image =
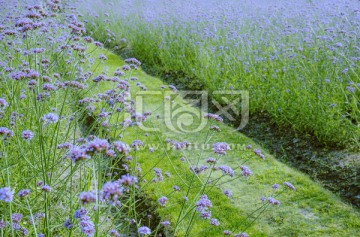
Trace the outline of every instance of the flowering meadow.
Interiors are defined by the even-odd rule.
[[[224,123],[219,115],[207,113],[193,121],[194,128],[205,119],[206,127],[195,134],[176,134],[166,123],[166,101],[185,105],[186,110],[199,111],[177,96],[177,88],[141,71],[142,62],[132,57],[123,59],[104,47],[118,36],[108,27],[116,25],[104,15],[83,16],[87,10],[83,3],[55,0],[34,1],[28,0],[10,1],[0,0],[0,126],[0,236],[68,237],[87,236],[238,236],[356,236],[360,227],[359,213],[349,205],[345,204],[334,194],[324,189],[303,174],[277,161],[257,144]],[[346,90],[350,111],[356,108],[358,84],[343,80],[353,91]],[[352,142],[357,130],[345,122],[346,134]],[[123,17],[129,16],[142,5],[140,1],[134,1],[134,5]],[[151,98],[143,101],[134,95],[152,91]],[[355,68],[349,67],[346,79],[354,80]],[[330,127],[321,137],[325,137],[335,131],[335,127]],[[103,23],[97,27],[91,26],[91,19]],[[107,39],[103,42],[100,36],[95,37],[93,30]],[[249,64],[249,69],[256,78],[253,64]],[[235,85],[236,79],[227,82],[226,86]],[[119,39],[118,50],[126,40]],[[349,112],[356,122],[358,114]],[[128,30],[129,38],[136,31]],[[330,83],[330,87],[334,90],[339,87]],[[144,51],[148,56],[157,54]],[[139,45],[146,39],[139,38]]]
[[[250,111],[252,115],[265,114],[269,115],[273,123],[293,129],[298,133],[310,135],[321,143],[329,146],[346,147],[355,150],[359,150],[360,126],[360,85],[359,72],[360,50],[359,39],[360,3],[354,0],[338,1],[327,0],[311,1],[304,0],[288,1],[277,0],[271,1],[262,0],[250,1],[187,1],[154,0],[134,1],[115,1],[104,3],[97,1],[85,2],[81,5],[90,12],[89,28],[94,36],[113,48],[122,48],[128,44],[132,55],[136,56],[153,71],[192,89],[220,90],[250,90]]]

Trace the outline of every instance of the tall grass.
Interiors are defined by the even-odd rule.
[[[358,2],[306,1],[266,3],[262,1],[237,3],[237,1],[229,1],[219,6],[216,1],[184,3],[174,1],[170,4],[165,1],[139,4],[135,1],[120,1],[115,4],[103,5],[95,10],[90,7],[89,21],[87,26],[93,37],[116,49],[123,47],[126,40],[131,54],[140,59],[146,66],[163,75],[168,75],[180,84],[185,84],[192,89],[215,90],[250,90],[250,110],[251,114],[268,113],[276,124],[292,128],[299,133],[311,135],[325,145],[358,149],[360,133],[359,70],[360,49],[359,40],[359,6]]]

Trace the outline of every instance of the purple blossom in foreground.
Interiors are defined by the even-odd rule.
[[[223,142],[218,142],[213,144],[213,151],[219,155],[226,155],[226,151],[229,150],[230,150],[230,146],[227,143]]]
[[[139,228],[138,231],[139,235],[141,236],[150,235],[151,233],[151,229],[145,226],[143,226]]]
[[[29,141],[33,138],[34,134],[29,130],[24,130],[22,133],[22,138],[25,140]]]
[[[296,190],[296,189],[293,184],[292,184],[289,182],[284,182],[283,184],[290,189],[294,190],[295,192]]]
[[[13,199],[13,197],[14,191],[11,191],[10,187],[5,187],[0,189],[0,200],[4,202],[8,202],[7,203],[12,201]]]
[[[93,222],[91,221],[89,217],[85,216],[84,215],[81,219],[80,223],[79,221],[79,225],[81,229],[81,230],[85,235],[89,237],[94,235],[95,233],[95,226]]]
[[[159,197],[158,202],[159,202],[161,206],[165,206],[168,200],[168,198],[164,196],[160,198]]]

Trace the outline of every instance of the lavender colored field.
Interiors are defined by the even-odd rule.
[[[31,236],[41,237],[76,236],[102,237],[137,236],[257,236],[356,236],[360,225],[359,213],[354,209],[304,175],[280,163],[248,138],[222,123],[221,117],[211,113],[204,116],[209,126],[193,135],[176,133],[167,126],[164,102],[166,92],[178,93],[176,87],[164,84],[161,80],[145,74],[141,69],[142,62],[135,58],[122,59],[103,47],[103,43],[93,39],[82,18],[81,11],[70,1],[51,0],[43,1],[0,1],[0,110],[0,237]],[[160,92],[145,102],[144,111],[139,112],[134,95],[145,91]],[[210,149],[186,149],[197,142]],[[171,103],[186,104],[179,95]],[[203,118],[197,118],[191,126],[195,127]],[[146,133],[143,127],[159,129]],[[187,104],[186,110],[198,110]]]
[[[321,143],[329,146],[342,147],[358,150],[360,133],[359,71],[360,51],[359,39],[360,5],[359,1],[307,1],[303,0],[291,1],[176,1],[157,0],[138,1],[116,1],[105,4],[95,1],[84,3],[83,8],[90,12],[88,28],[95,37],[115,49],[127,48],[130,54],[136,56],[151,70],[191,89],[206,89],[211,91],[220,89],[248,90],[250,94],[250,111],[253,115],[267,113],[275,124],[293,129],[298,133],[312,136]]]

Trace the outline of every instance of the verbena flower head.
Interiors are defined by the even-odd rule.
[[[203,117],[210,119],[220,122],[223,122],[223,119],[218,115],[210,113],[207,114]]]
[[[199,199],[196,203],[196,209],[198,212],[202,212],[202,211],[212,207],[212,203],[211,202],[208,198],[207,195],[203,195],[202,197],[201,195],[200,201]]]
[[[224,175],[228,175],[232,177],[234,176],[234,172],[232,168],[228,166],[224,165],[221,165],[216,168],[220,169],[223,173]]]
[[[58,122],[59,118],[60,117],[56,114],[52,113],[47,113],[49,114],[44,115],[42,118],[44,122],[49,124]]]
[[[106,183],[103,186],[101,193],[102,199],[108,201],[112,202],[116,202],[117,201],[119,197],[123,195],[123,188],[120,183],[121,182],[116,181],[112,182],[110,181]]]
[[[218,142],[213,144],[213,151],[219,155],[226,155],[226,151],[230,150],[230,146],[225,142]]]
[[[139,228],[138,231],[139,235],[142,236],[150,235],[151,233],[151,229],[145,226],[143,226]]]
[[[210,221],[210,224],[215,226],[219,226],[220,224],[220,223],[216,218],[212,218]]]
[[[247,176],[245,177],[250,176],[252,175],[252,171],[246,166],[242,166],[244,165],[240,166],[240,168],[242,171],[242,176]]]
[[[13,198],[14,191],[11,190],[10,187],[3,187],[5,188],[0,188],[0,201],[6,202],[7,203],[12,202]]]
[[[161,206],[165,206],[168,200],[168,198],[164,196],[160,198],[159,198],[158,202],[159,202]]]
[[[279,206],[280,205],[280,201],[277,200],[271,197],[270,197],[267,199],[270,204],[277,205]]]
[[[91,191],[87,192],[81,192],[78,197],[79,201],[83,204],[95,203],[97,198],[97,196],[95,192],[94,191]]]
[[[0,98],[0,108],[4,108],[8,107],[8,103],[7,102],[4,98]]]
[[[22,133],[22,138],[25,140],[30,141],[33,137],[34,135],[32,131],[28,130],[24,130]]]
[[[70,158],[74,164],[80,160],[90,159],[91,158],[86,152],[86,148],[82,147],[75,146],[71,146],[69,150],[69,154]]]
[[[289,182],[284,182],[284,185],[290,189],[294,190],[295,192],[296,190],[296,189],[293,184],[292,184]]]
[[[115,141],[113,144],[116,149],[119,153],[121,153],[125,155],[128,154],[129,150],[129,148],[127,144],[120,141]]]
[[[24,190],[20,190],[18,193],[18,197],[20,198],[23,198],[29,195],[30,193],[30,189],[22,189]]]

